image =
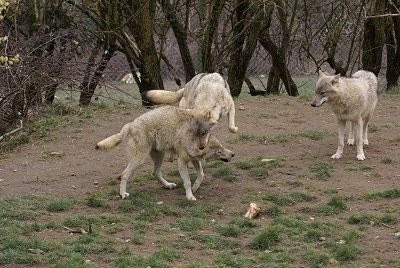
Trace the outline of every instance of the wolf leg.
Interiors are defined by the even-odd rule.
[[[235,133],[238,131],[238,127],[235,126],[235,111],[234,104],[233,102],[228,113],[229,130],[230,132]]]
[[[339,119],[337,120],[338,128],[338,146],[337,150],[335,154],[330,157],[333,159],[339,159],[341,158],[343,154],[344,142],[344,133],[346,122],[345,120]]]
[[[362,141],[364,145],[369,145],[368,136],[368,125],[371,117],[369,113],[363,120],[362,137]]]
[[[140,157],[142,158],[136,157],[131,157],[131,159],[126,168],[123,172],[121,176],[120,187],[120,196],[124,199],[129,196],[129,193],[127,192],[126,191],[127,182],[128,180],[136,169],[144,163],[146,159],[146,157]]]
[[[355,123],[354,122],[350,122],[349,127],[349,134],[347,142],[347,145],[354,145],[354,133],[355,125],[354,125]]]
[[[178,169],[181,177],[183,181],[186,194],[186,198],[193,201],[197,199],[193,196],[190,178],[188,168],[188,163],[183,160],[184,159],[178,158]]]
[[[365,157],[363,149],[363,141],[362,143],[363,135],[363,121],[360,117],[355,124],[356,143],[357,149],[357,160],[365,160]]]
[[[163,162],[164,156],[164,152],[151,151],[150,155],[154,163],[154,165],[153,176],[158,179],[163,186],[165,187],[163,188],[171,189],[175,187],[176,187],[176,184],[175,183],[171,183],[165,180],[162,175],[161,171],[161,167]]]
[[[192,163],[195,168],[197,172],[197,178],[192,188],[192,192],[196,192],[200,186],[204,178],[204,173],[201,162],[200,160],[193,160]]]

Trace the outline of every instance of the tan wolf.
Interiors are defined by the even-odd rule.
[[[198,178],[194,185],[196,191],[204,176],[201,165],[196,165],[199,159],[211,159],[216,158],[228,161],[232,158],[234,154],[221,146],[216,138],[210,135],[210,131],[216,123],[209,123],[208,118],[199,117],[192,109],[181,109],[171,106],[164,106],[145,113],[138,117],[133,121],[123,126],[120,132],[105,139],[97,143],[96,149],[111,149],[126,140],[129,159],[129,163],[121,175],[120,190],[120,194],[123,199],[130,195],[126,191],[127,181],[136,169],[143,164],[150,155],[154,163],[154,176],[162,183],[165,188],[173,189],[176,185],[165,180],[161,173],[161,167],[165,153],[177,154],[178,169],[183,181],[187,199],[190,200],[196,200],[192,192],[191,183],[188,170],[188,164],[190,161],[195,162],[195,167],[198,174]]]
[[[227,83],[221,75],[217,73],[200,73],[192,78],[185,86],[185,87],[177,91],[155,90],[146,91],[142,93],[142,98],[156,104],[175,104],[179,102],[179,108],[193,108],[200,114],[206,114],[210,112],[213,120],[218,121],[221,116],[227,116],[228,114],[229,129],[232,133],[236,133],[238,129],[235,124],[235,107],[233,99],[230,93],[229,87]]]
[[[342,77],[339,75],[329,75],[320,70],[316,86],[315,97],[310,106],[318,107],[326,102],[337,118],[338,130],[338,147],[336,153],[331,157],[334,159],[342,158],[344,145],[344,134],[346,122],[350,121],[349,137],[348,137],[347,145],[353,145],[355,140],[357,148],[357,160],[365,160],[363,144],[368,145],[368,124],[374,111],[378,98],[378,83],[377,78],[372,72],[361,70],[354,73],[350,78]]]

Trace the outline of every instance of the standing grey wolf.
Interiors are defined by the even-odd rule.
[[[328,75],[320,70],[316,86],[315,97],[310,106],[318,107],[326,102],[334,113],[336,115],[338,127],[338,137],[339,139],[337,151],[331,158],[338,159],[342,157],[344,145],[344,133],[347,120],[351,122],[347,144],[354,145],[354,131],[355,133],[355,141],[357,148],[357,160],[365,160],[363,148],[363,144],[368,145],[368,125],[376,105],[378,98],[378,85],[377,78],[372,72],[361,70],[354,73],[350,78],[341,77],[338,75]]]
[[[217,121],[221,118],[219,117],[228,115],[229,129],[232,133],[236,133],[238,129],[235,125],[235,107],[228,84],[220,74],[216,73],[200,73],[192,78],[185,86],[185,87],[177,91],[155,90],[146,91],[142,93],[142,98],[156,104],[175,104],[179,102],[179,108],[192,108],[200,114],[204,114],[211,113],[211,119]]]
[[[161,174],[161,167],[165,153],[177,154],[179,172],[183,180],[187,199],[190,200],[196,200],[192,193],[191,182],[189,177],[188,166],[189,161],[193,162],[197,171],[198,177],[194,185],[193,192],[199,187],[204,176],[201,164],[197,165],[197,160],[202,159],[212,159],[217,158],[222,160],[229,161],[233,156],[234,153],[222,147],[216,138],[210,135],[210,131],[215,124],[202,116],[198,116],[192,109],[181,109],[171,106],[164,106],[145,113],[138,117],[133,121],[123,126],[120,132],[105,139],[97,143],[96,149],[111,149],[127,139],[127,146],[129,158],[129,162],[126,168],[121,175],[120,190],[120,194],[123,199],[130,195],[126,191],[127,181],[136,169],[144,163],[149,155],[150,155],[154,163],[154,176],[162,183],[165,188],[173,188],[177,185],[166,181]]]

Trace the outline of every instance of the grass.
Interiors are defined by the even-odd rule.
[[[364,194],[363,197],[366,200],[371,201],[375,201],[383,199],[389,199],[400,198],[400,189],[396,188],[392,188],[381,192],[369,192]]]
[[[333,168],[334,167],[330,164],[325,162],[321,162],[316,164],[311,167],[311,171],[317,179],[326,180],[330,178],[331,176],[331,172]]]
[[[252,134],[241,133],[235,138],[231,140],[232,143],[243,142],[254,142],[254,141],[262,143],[272,142],[279,143],[285,143],[298,138],[299,137],[303,137],[307,138],[311,140],[319,140],[325,137],[333,135],[334,134],[330,132],[320,131],[316,131],[310,130],[308,131],[300,132],[296,133],[286,134],[271,135],[269,136],[265,135],[263,136],[259,136]]]
[[[345,195],[336,183],[340,168],[344,162],[304,158],[304,166],[292,164],[290,151],[285,155],[273,155],[266,149],[266,156],[247,157],[239,153],[231,163],[213,162],[205,164],[206,179],[196,195],[198,199],[195,203],[185,200],[182,186],[175,164],[173,169],[165,168],[164,175],[178,179],[178,189],[166,190],[151,186],[155,179],[147,172],[135,175],[135,180],[130,180],[130,196],[125,200],[118,199],[118,181],[113,178],[103,178],[106,183],[102,187],[72,199],[62,196],[26,196],[0,199],[0,266],[61,267],[225,267],[364,267],[373,266],[372,262],[389,267],[397,267],[400,262],[387,251],[388,259],[369,260],[376,256],[370,249],[372,232],[379,228],[392,232],[398,231],[399,217],[396,205],[400,194],[400,190],[396,188],[361,193],[355,197]],[[93,118],[97,112],[105,115],[112,111],[108,102],[101,100],[79,115],[65,107],[54,107],[57,111],[46,120],[37,121],[29,134],[21,132],[21,141],[30,142],[36,139],[52,142],[51,130],[63,124],[71,126],[73,136],[83,129],[85,120]],[[284,143],[300,137],[315,141],[333,134],[326,132],[302,131],[277,135],[257,136],[245,133],[237,134],[235,142],[265,142]],[[354,176],[379,170],[379,163],[375,165],[366,162],[361,164],[349,161],[344,168]],[[254,201],[260,204],[263,212],[255,219],[243,218],[248,202]],[[45,161],[65,161],[70,156],[62,152],[54,155],[51,150],[46,150],[38,157]],[[384,165],[396,165],[396,159],[388,154],[380,160]],[[275,119],[286,114],[274,112],[272,116],[261,112],[259,117]],[[179,195],[175,201],[161,203],[166,195]],[[225,186],[236,187],[241,195],[233,195]],[[303,100],[309,98],[313,93],[300,92]],[[366,210],[373,204],[385,210]],[[78,231],[84,229],[85,233],[69,233],[66,228]],[[47,181],[44,176],[36,180],[45,185]],[[394,244],[392,238],[388,236],[388,241]],[[375,130],[380,134],[380,127]]]

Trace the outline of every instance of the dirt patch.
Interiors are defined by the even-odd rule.
[[[224,202],[223,213],[212,215],[220,221],[228,221],[234,215],[245,213],[247,205],[243,196],[250,194],[281,193],[290,193],[294,188],[290,186],[299,182],[300,188],[314,193],[319,198],[311,203],[322,203],[331,197],[325,192],[334,190],[343,196],[351,197],[350,205],[344,214],[331,217],[331,221],[342,221],[354,213],[381,213],[390,212],[400,216],[400,198],[383,200],[376,202],[367,202],[361,198],[365,193],[382,191],[400,187],[400,125],[399,98],[393,99],[383,96],[378,103],[369,135],[370,145],[365,148],[366,161],[357,161],[355,148],[346,145],[343,158],[339,160],[333,160],[329,157],[335,152],[337,144],[336,125],[334,115],[324,106],[317,108],[310,107],[310,100],[282,96],[282,97],[261,97],[236,102],[238,134],[231,134],[227,129],[227,118],[222,120],[215,132],[222,143],[236,153],[234,160],[227,165],[234,165],[235,162],[258,157],[283,159],[283,165],[272,170],[265,179],[259,180],[248,177],[247,173],[236,170],[236,180],[232,182],[213,176],[206,167],[204,183],[195,195],[199,202]],[[124,124],[147,110],[143,109],[119,108],[112,111],[98,110],[89,118],[55,128],[48,139],[33,142],[3,156],[0,161],[0,199],[31,194],[58,197],[82,199],[87,192],[102,191],[109,191],[109,182],[116,179],[123,170],[127,162],[124,150],[119,149],[105,152],[94,151],[94,145],[100,140],[119,131]],[[362,255],[360,262],[364,264],[386,262],[390,259],[399,259],[400,240],[392,234],[400,229],[399,222],[390,226],[380,225],[363,231],[362,243],[368,254]],[[163,189],[156,180],[135,185],[136,189],[132,189],[132,185],[128,185],[128,192],[143,189],[150,190],[161,202],[174,204],[185,198],[184,191],[180,189],[168,190]],[[330,166],[330,177],[326,179],[317,179],[311,169],[320,162]],[[284,208],[288,216],[302,208],[295,204]],[[202,251],[190,251],[199,259],[207,260],[210,256]],[[152,165],[149,161],[136,174],[150,173]],[[259,224],[267,226],[271,219],[265,215],[257,219]],[[165,162],[164,170],[176,169],[176,163]],[[152,252],[147,246],[136,246],[135,251]],[[163,240],[163,233],[156,236],[145,238],[151,241]],[[111,208],[123,200],[110,200]],[[309,137],[316,133],[324,135],[318,138]],[[119,186],[114,185],[116,191]]]

